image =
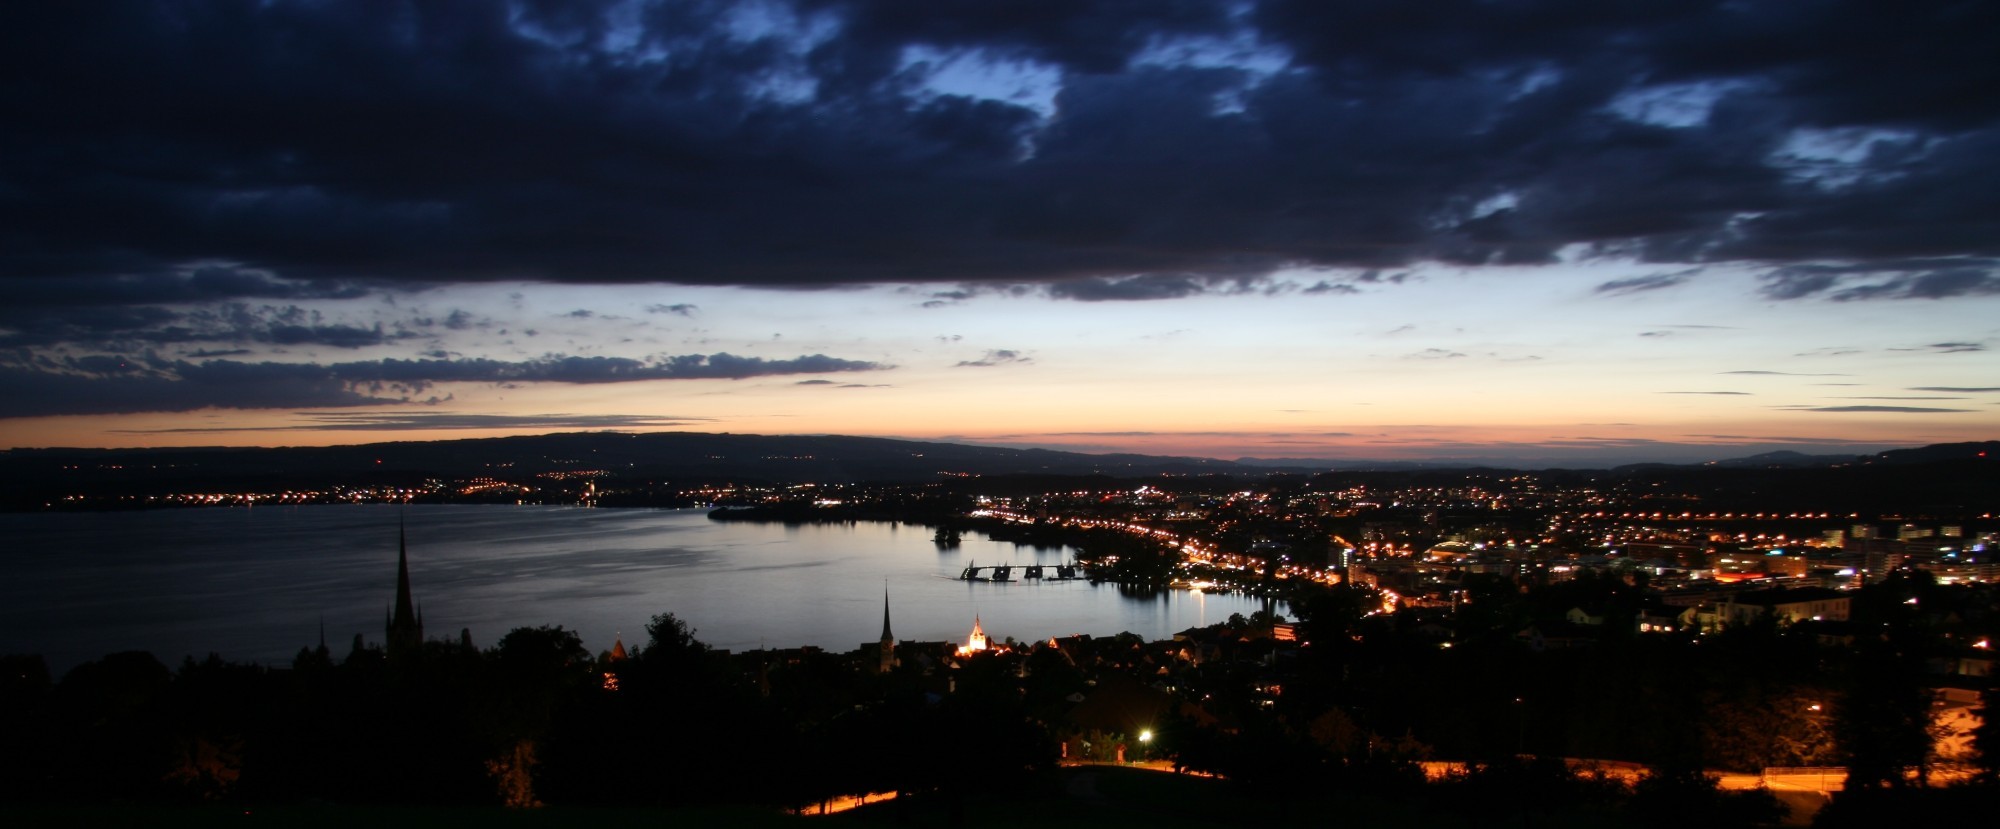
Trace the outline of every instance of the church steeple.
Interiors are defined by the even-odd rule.
[[[614,646],[600,662],[600,668],[602,680],[601,687],[607,691],[619,691],[619,681],[618,676],[620,667],[628,658],[627,650],[623,644],[622,633],[616,636],[614,640]]]
[[[887,674],[894,666],[894,650],[895,640],[891,631],[888,594],[885,585],[884,596],[883,626],[880,641],[880,659],[879,672]]]
[[[885,586],[884,597],[884,603],[883,624],[881,638],[882,642],[893,642],[894,638],[891,631],[890,618],[889,600],[887,591]]]
[[[975,623],[966,645],[960,647],[957,652],[961,656],[968,656],[980,652],[988,650],[990,646],[988,638],[984,631],[979,616],[975,613]]]
[[[415,650],[421,646],[423,639],[422,615],[414,608],[408,565],[406,530],[399,515],[399,547],[397,581],[395,601],[387,626],[386,635],[386,645],[391,654]]]

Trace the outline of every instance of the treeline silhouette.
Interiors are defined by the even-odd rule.
[[[145,652],[118,653],[74,667],[55,683],[39,656],[4,656],[4,752],[0,752],[0,801],[17,804],[109,803],[314,802],[362,804],[574,804],[685,805],[729,803],[798,807],[845,791],[955,791],[969,782],[989,786],[1053,763],[1056,752],[998,676],[968,671],[955,695],[927,697],[918,685],[860,672],[841,656],[799,650],[752,669],[706,647],[678,618],[662,613],[648,626],[650,640],[625,659],[589,655],[576,634],[557,625],[515,629],[485,651],[461,642],[433,641],[401,654],[357,642],[338,660],[324,646],[302,651],[288,670],[189,657],[176,671]]]
[[[1606,825],[1759,825],[1782,811],[1767,794],[1720,792],[1705,771],[1826,764],[1847,766],[1849,790],[1821,815],[1826,825],[1858,825],[1888,812],[1921,813],[1994,800],[2000,744],[1990,717],[1977,729],[1968,785],[1926,790],[1905,771],[1932,768],[1931,697],[1939,661],[1994,633],[1996,593],[1989,587],[1939,585],[1918,573],[1897,575],[1855,593],[1853,619],[1844,626],[1749,624],[1705,636],[1633,634],[1626,626],[1645,594],[1632,583],[1589,575],[1553,584],[1477,579],[1442,648],[1435,622],[1409,610],[1383,613],[1379,594],[1345,585],[1294,596],[1301,645],[1271,636],[1272,617],[1234,618],[1175,641],[1078,637],[955,661],[907,642],[894,669],[880,673],[871,647],[851,656],[804,649],[728,655],[708,648],[682,620],[663,612],[628,656],[588,653],[577,634],[556,625],[515,629],[484,650],[462,638],[394,652],[356,642],[339,659],[325,647],[302,650],[288,669],[191,658],[173,670],[145,652],[115,653],[52,678],[39,656],[0,659],[0,801],[11,804],[267,803],[806,807],[846,793],[898,792],[956,816],[999,793],[1021,798],[1051,791],[1047,772],[1059,759],[1161,758],[1184,770],[1218,774],[1254,803],[1310,802],[1337,791],[1493,820],[1583,814]],[[1536,650],[1516,634],[1584,605],[1612,620],[1590,645]],[[1650,770],[1637,786],[1574,772],[1557,757],[1631,761]],[[1467,768],[1443,781],[1427,780],[1423,762],[1450,759]]]

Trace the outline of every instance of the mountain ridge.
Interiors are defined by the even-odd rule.
[[[124,449],[20,448],[0,451],[0,477],[14,490],[28,480],[48,482],[118,479],[131,483],[214,479],[219,483],[306,477],[506,476],[599,470],[625,475],[682,479],[908,483],[950,477],[1001,475],[1098,475],[1130,478],[1169,475],[1255,475],[1369,471],[1481,469],[1518,470],[1523,468],[1492,462],[1215,458],[1127,453],[1102,454],[847,435],[760,435],[689,432],[563,432],[540,435],[424,441],[396,441],[323,447],[208,447]],[[1871,455],[1812,455],[1788,450],[1697,464],[1631,464],[1610,469],[1614,472],[1647,469],[1773,469],[1906,464],[2000,456],[2000,440],[1893,449]]]

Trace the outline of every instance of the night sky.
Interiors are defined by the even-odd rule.
[[[1581,464],[1722,459],[1779,448],[1845,453],[1997,436],[2000,407],[2000,5],[1988,2],[1624,2],[1016,0],[689,2],[272,2],[0,3],[0,446],[300,445],[607,429],[850,434],[1234,458],[1464,458]]]

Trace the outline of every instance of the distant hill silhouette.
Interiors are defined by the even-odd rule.
[[[1862,460],[1865,456],[1849,454],[1843,455],[1813,455],[1787,450],[1780,450],[1746,457],[1718,461],[1709,465],[1730,468],[1805,468],[1824,467],[1855,463]]]
[[[1875,462],[1890,464],[1926,463],[1941,461],[2000,458],[2000,441],[1983,441],[1932,445],[1915,448],[1885,451],[1872,457]]]
[[[695,433],[567,433],[520,437],[382,443],[328,447],[121,449],[18,449],[0,452],[0,503],[28,507],[74,492],[98,496],[171,492],[321,490],[331,486],[419,486],[425,481],[491,477],[520,483],[547,473],[604,470],[620,482],[655,481],[679,486],[704,483],[952,482],[955,489],[1029,490],[1065,479],[1126,480],[1177,476],[1175,483],[1193,485],[1206,476],[1264,476],[1293,473],[1380,483],[1447,482],[1476,470],[1412,464],[1408,466],[1345,462],[1287,461],[1285,466],[1190,457],[1084,453],[830,435],[773,436]],[[1907,507],[1992,505],[2000,500],[2000,440],[1895,450],[1863,456],[1811,455],[1786,451],[1697,465],[1643,464],[1607,470],[1544,470],[1552,484],[1619,478],[1659,484],[1657,492],[1712,506],[1740,503],[1769,509],[1791,502],[1801,509],[1888,509],[1890,500]]]
[[[672,479],[678,481],[807,482],[914,482],[969,475],[1035,475],[1140,477],[1173,474],[1238,473],[1252,471],[1238,464],[1214,459],[1117,454],[1104,455],[848,436],[773,436],[694,433],[566,433],[537,436],[381,443],[327,447],[115,449],[18,449],[0,452],[0,488],[12,495],[77,486],[95,490],[183,488],[196,485],[223,488],[317,487],[335,483],[351,485],[397,485],[435,478],[493,477],[514,480],[545,473],[602,469],[624,477]]]

